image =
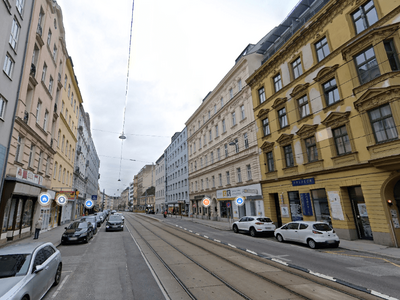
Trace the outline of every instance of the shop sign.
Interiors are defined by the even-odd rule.
[[[57,191],[56,198],[59,195],[63,194],[64,196],[68,198],[68,200],[73,200],[75,199],[75,195],[76,195],[75,191],[59,191],[58,193]]]
[[[311,201],[310,193],[300,193],[300,197],[301,201],[303,215],[306,216],[313,216],[312,204]]]
[[[315,179],[313,178],[307,178],[309,179],[305,179],[293,180],[292,182],[292,186],[299,186],[315,184]]]
[[[229,198],[243,197],[254,196],[262,195],[261,186],[260,184],[252,184],[254,185],[249,185],[241,187],[237,187],[228,189],[221,190],[217,190],[217,197],[218,199]]]
[[[17,171],[16,178],[25,180],[36,184],[41,185],[43,184],[43,177],[39,175],[33,173],[33,172],[17,167]]]

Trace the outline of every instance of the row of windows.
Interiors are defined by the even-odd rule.
[[[180,189],[182,187],[187,186],[187,179],[186,179],[184,180],[183,180],[173,184],[167,186],[167,191],[172,191],[178,189]]]
[[[200,181],[196,180],[191,182],[191,192],[196,192],[200,190],[209,189],[211,185],[211,188],[216,188],[216,184],[218,183],[220,188],[221,187],[223,186],[223,177],[222,173],[219,173],[217,178],[214,177],[216,176],[211,176],[211,177],[210,181],[208,177],[204,178],[206,180],[200,179]],[[242,183],[243,181],[241,168],[239,167],[240,168],[236,168],[236,183]],[[251,181],[253,179],[252,176],[251,164],[247,165],[246,164],[247,181]],[[229,171],[225,171],[225,184],[230,186],[231,182],[231,175]]]
[[[50,158],[47,154],[47,158],[45,162],[44,156],[44,152],[43,151],[39,149],[39,153],[37,161],[38,162],[37,167],[37,172],[39,173],[43,173],[43,166],[45,175],[48,175],[49,173]],[[26,138],[19,135],[18,134],[17,140],[15,157],[15,161],[21,163],[22,163],[25,141],[26,143]],[[35,164],[37,152],[36,151],[36,146],[32,143],[29,149],[28,164],[28,168],[33,169],[35,168]]]
[[[53,179],[56,179],[57,177],[57,169],[58,171],[58,181],[62,183],[63,184],[67,184],[68,186],[72,186],[72,179],[73,181],[72,171],[71,173],[64,168],[64,170],[61,164],[58,169],[58,164],[59,163],[55,162],[54,172],[53,175]]]
[[[178,178],[182,175],[186,174],[187,173],[187,169],[188,168],[184,167],[168,176],[167,175],[168,180],[172,180]]]
[[[72,154],[75,153],[75,149],[72,148],[72,143],[71,145],[67,139],[65,142],[65,135],[63,135],[62,140],[61,139],[61,130],[59,130],[58,133],[58,140],[57,138],[58,145],[57,145],[61,150],[62,153],[65,153],[65,157],[66,155],[70,161],[72,159],[74,158]],[[61,145],[60,146],[60,141],[61,141]],[[65,144],[65,149],[64,147]]]
[[[376,142],[381,143],[398,139],[398,135],[397,128],[392,115],[390,104],[386,104],[369,111],[368,112],[371,127],[373,131]],[[332,128],[332,137],[335,148],[336,156],[340,156],[354,152],[353,148],[354,144],[351,143],[351,139],[349,137],[347,125],[343,125],[336,128]],[[318,146],[314,135],[303,140],[307,162],[319,161],[319,156]],[[293,153],[293,148],[292,144],[289,144],[281,147],[284,163],[284,167],[291,167],[295,166],[295,156]],[[266,153],[267,168],[269,173],[270,172],[276,171],[274,160],[273,150]]]
[[[178,193],[171,195],[167,195],[167,201],[180,200],[189,200],[188,193],[189,192],[183,192],[185,193],[181,192],[183,193]]]
[[[199,121],[198,119],[198,125],[197,130],[199,130],[201,126],[205,124],[206,122],[206,115],[203,115],[202,118],[202,124],[200,119]],[[240,78],[237,83],[238,87],[238,94],[242,89],[242,82]],[[230,88],[229,91],[229,100],[233,98],[234,96],[233,88]],[[193,129],[193,134],[196,130],[196,126],[194,125],[193,124],[193,128],[191,129],[189,129],[189,136],[193,135],[192,134],[192,130]],[[220,109],[222,109],[224,105],[224,99],[222,96],[220,99]],[[209,108],[207,115],[207,120],[211,119],[212,114],[211,113],[212,110],[210,109]],[[213,109],[213,114],[216,114],[218,110],[217,106],[219,105],[215,104],[214,103]]]

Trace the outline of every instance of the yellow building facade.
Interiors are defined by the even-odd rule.
[[[74,164],[77,140],[77,131],[79,116],[79,108],[83,101],[81,95],[74,71],[71,57],[66,58],[65,71],[58,83],[60,98],[57,102],[59,107],[59,112],[60,116],[58,125],[56,153],[54,156],[54,169],[52,179],[52,186],[53,190],[69,195],[75,195],[73,188],[73,180]],[[73,207],[73,202],[74,198],[68,197],[68,203],[62,207],[55,206],[52,219],[54,223],[53,226],[57,224],[63,223],[72,219]]]
[[[299,220],[319,220],[329,222],[343,240],[369,239],[378,244],[398,246],[400,242],[400,127],[400,67],[398,53],[400,46],[400,0],[351,0],[323,1],[316,0],[307,8],[296,7],[289,16],[266,37],[263,65],[245,81],[251,86],[255,118],[259,129],[257,135],[260,157],[265,214],[279,224]]]

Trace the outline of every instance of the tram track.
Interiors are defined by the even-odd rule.
[[[139,215],[130,215],[124,219],[143,242],[165,266],[191,299],[203,299],[207,290],[205,286],[199,294],[197,288],[193,286],[193,281],[187,279],[175,262],[179,260],[182,264],[189,262],[197,267],[193,270],[201,270],[206,273],[202,275],[196,271],[196,277],[212,276],[218,284],[214,283],[212,291],[229,289],[233,296],[228,299],[262,299],[290,299],[378,299],[369,294],[344,286],[305,274],[298,270],[290,269],[271,261],[266,261],[247,252],[227,246],[223,244],[177,228],[168,224],[162,223],[158,220],[151,220]],[[185,258],[175,259],[174,263],[169,263],[171,249]],[[239,278],[234,276],[231,274],[238,274]],[[210,295],[208,298],[216,299]]]

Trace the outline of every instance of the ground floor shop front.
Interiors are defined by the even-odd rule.
[[[340,238],[348,240],[363,239],[372,240],[378,244],[398,247],[400,240],[399,210],[400,206],[400,171],[386,171],[370,167],[366,168],[319,174],[298,178],[283,179],[263,182],[262,186],[264,198],[265,215],[269,217],[279,226],[287,222],[300,220],[311,221],[323,221],[331,224]]]

